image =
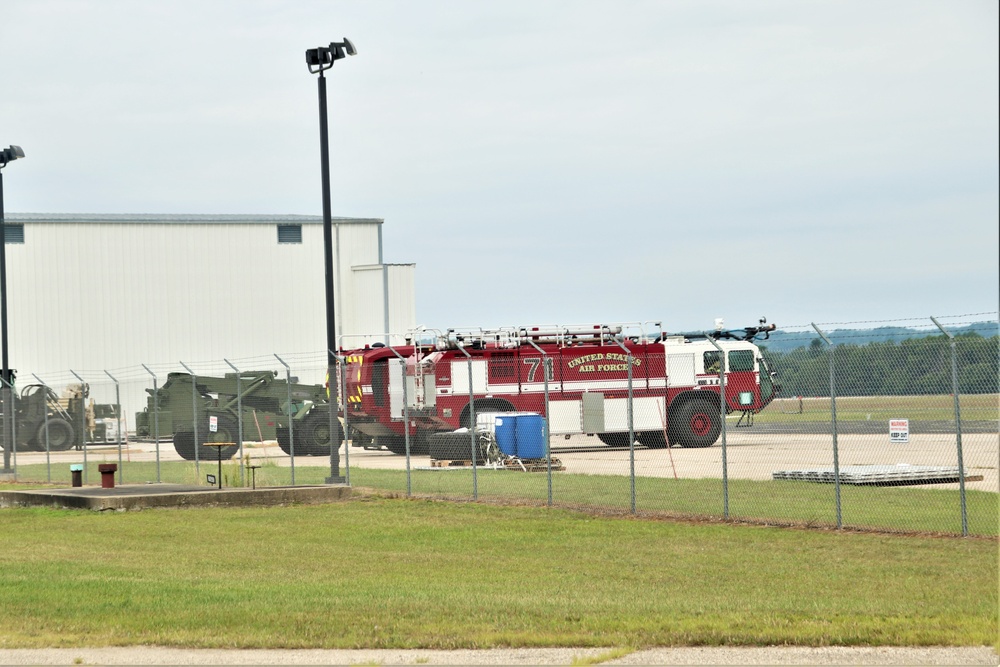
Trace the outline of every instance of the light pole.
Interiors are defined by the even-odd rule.
[[[350,55],[356,55],[356,48],[345,36],[343,42],[331,42],[329,46],[306,50],[306,61],[310,73],[319,73],[318,86],[320,133],[325,279],[327,350],[328,356],[327,375],[330,443],[330,475],[326,480],[328,484],[345,482],[339,471],[339,461],[340,431],[336,427],[337,416],[335,407],[338,403],[336,385],[336,344],[332,234],[332,222],[330,188],[329,146],[327,122],[327,100],[325,70],[330,69],[336,61]]]
[[[3,474],[13,474],[10,464],[10,452],[13,447],[13,439],[12,432],[14,417],[12,390],[14,378],[8,362],[8,348],[7,323],[5,233],[2,169],[11,161],[25,157],[24,152],[20,146],[12,145],[0,151],[0,347],[2,347],[2,370],[0,370],[0,381],[4,416],[3,427],[3,443],[4,461]]]

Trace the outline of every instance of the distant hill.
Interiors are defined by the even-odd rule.
[[[843,344],[864,345],[875,342],[898,342],[914,338],[941,335],[936,326],[929,329],[918,329],[903,327],[884,326],[871,329],[836,329],[825,332],[834,344]],[[779,329],[771,334],[767,341],[758,340],[757,344],[773,352],[787,353],[798,348],[807,346],[819,336],[813,331],[786,332]],[[954,328],[948,328],[950,332],[956,335],[975,333],[985,338],[989,338],[998,335],[998,322],[985,321]]]

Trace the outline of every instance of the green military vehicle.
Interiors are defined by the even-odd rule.
[[[294,437],[295,455],[320,456],[330,453],[329,404],[325,386],[293,383],[280,379],[275,371],[245,371],[238,374],[229,372],[222,377],[192,376],[186,373],[170,373],[158,392],[148,388],[147,407],[136,415],[136,433],[138,437],[172,436],[175,449],[186,460],[214,460],[231,458],[239,449],[238,417],[242,408],[244,441],[275,441],[287,455],[293,450],[289,426]],[[335,420],[337,442],[341,437],[340,420]],[[204,443],[232,443],[222,447],[209,446]]]
[[[85,384],[70,385],[61,397],[44,384],[32,384],[23,387],[19,394],[13,395],[14,435],[17,451],[64,451],[90,444],[117,441],[117,430],[112,422],[117,416],[117,405],[111,404],[86,405],[90,387]],[[2,424],[5,416],[0,413],[0,433],[4,433]],[[0,434],[0,448],[4,446]]]

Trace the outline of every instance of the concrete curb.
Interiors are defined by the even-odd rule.
[[[0,508],[27,507],[49,507],[73,509],[88,509],[97,511],[112,510],[122,511],[155,508],[214,506],[258,506],[325,503],[346,500],[353,495],[352,488],[343,485],[220,489],[165,484],[125,485],[109,489],[89,487],[19,491],[0,491]]]

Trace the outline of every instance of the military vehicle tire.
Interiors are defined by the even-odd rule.
[[[282,452],[283,452],[287,455],[291,455],[291,440],[289,430],[287,427],[280,427],[276,427],[276,437],[277,443]]]
[[[75,443],[74,438],[75,433],[72,425],[67,421],[58,417],[54,417],[47,420],[47,426],[45,422],[39,426],[36,441],[40,446],[40,451],[46,451],[46,429],[48,438],[48,447],[49,451],[65,451],[71,449]]]
[[[173,442],[175,450],[184,460],[195,460],[195,450],[194,435],[193,431],[176,431],[173,436]]]
[[[720,415],[718,406],[704,400],[689,400],[671,410],[670,421],[670,439],[685,447],[694,448],[703,448],[712,446],[719,437],[722,427]]]
[[[17,452],[31,452],[44,451],[44,431],[40,442],[34,439],[29,439],[25,442],[17,442],[16,445]],[[0,449],[4,449],[1,446]]]
[[[428,441],[429,458],[441,460],[454,460],[471,461],[473,448],[469,433],[436,433],[429,436]],[[486,461],[486,453],[482,443],[476,441],[476,459],[480,464]]]
[[[213,432],[199,430],[198,437],[197,459],[201,461],[214,461],[231,459],[239,450],[238,437],[238,426],[234,420],[225,416],[218,416],[217,431]],[[176,431],[173,437],[175,451],[186,460],[196,460],[196,449],[194,431]],[[224,447],[213,447],[205,445],[206,442],[218,442],[235,443]]]
[[[302,433],[302,438],[296,437],[296,454],[310,456],[330,456],[330,442],[331,436],[329,418],[329,412],[325,410],[313,410],[302,423],[302,428],[295,431]],[[334,435],[338,443],[342,441],[342,428],[339,419],[334,419]]]

